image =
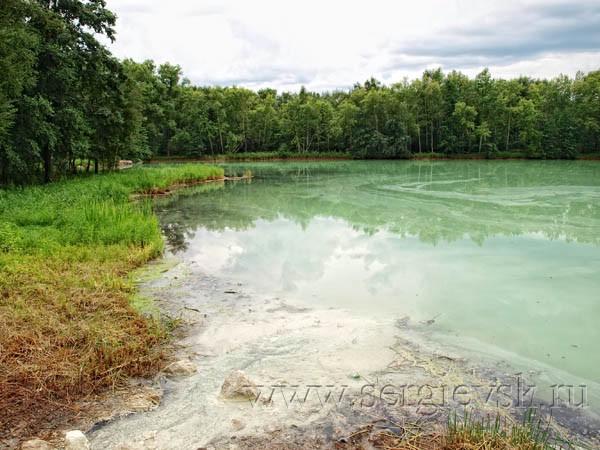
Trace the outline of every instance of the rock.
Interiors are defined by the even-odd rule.
[[[256,399],[259,395],[259,391],[255,383],[250,380],[244,372],[240,371],[232,371],[226,378],[221,388],[221,396],[227,399]]]
[[[120,160],[118,164],[118,168],[121,169],[125,169],[133,167],[133,161],[129,160]]]
[[[161,403],[163,392],[157,389],[149,387],[146,387],[126,399],[125,404],[125,408],[132,412],[146,412],[154,409]]]
[[[410,320],[410,316],[404,316],[396,320],[396,326],[402,328],[408,326]]]
[[[90,444],[88,440],[85,435],[81,431],[77,430],[73,430],[66,433],[65,442],[65,450],[90,450],[91,448]]]
[[[232,431],[239,431],[245,428],[247,426],[246,425],[243,421],[236,419],[232,419],[231,422],[231,427]]]
[[[164,369],[164,373],[171,376],[190,376],[197,372],[197,368],[191,361],[187,360],[180,360],[170,364]]]
[[[55,448],[49,443],[43,440],[39,439],[35,439],[24,442],[21,447],[22,450],[54,450]]]

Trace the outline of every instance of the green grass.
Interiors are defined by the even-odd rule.
[[[578,155],[577,159],[584,160],[600,160],[600,153],[596,152],[597,153],[582,153]]]
[[[420,153],[413,153],[410,158],[411,159],[418,160],[439,159],[447,159],[448,155],[444,153],[436,152],[424,152]]]
[[[521,422],[517,421],[499,412],[493,417],[478,418],[474,411],[465,411],[462,415],[456,411],[450,412],[446,425],[429,422],[424,424],[414,423],[403,420],[396,423],[389,421],[387,427],[383,427],[383,431],[372,434],[372,424],[352,434],[359,437],[350,441],[354,444],[364,443],[362,436],[369,433],[368,448],[392,450],[560,450],[575,449],[573,445],[567,441],[554,438],[556,432],[551,429],[550,419],[542,419],[538,410],[532,408],[526,411]],[[367,448],[362,446],[352,448]]]
[[[550,419],[542,419],[538,410],[532,408],[525,411],[523,418],[520,422],[506,416],[501,416],[499,411],[494,417],[488,415],[484,418],[478,418],[474,411],[466,411],[461,415],[456,410],[449,414],[447,423],[445,427],[429,424],[423,425],[407,423],[395,424],[390,428],[393,432],[387,430],[373,436],[369,441],[375,449],[404,450],[556,450],[576,448],[570,442],[552,437],[555,433],[550,424]]]
[[[163,240],[149,197],[140,196],[164,191],[170,186],[223,177],[223,170],[216,166],[190,165],[140,167],[117,173],[78,178],[49,185],[0,190],[0,393],[0,422],[11,426],[25,421],[31,424],[47,422],[73,401],[120,383],[129,377],[149,375],[160,366],[162,354],[157,344],[165,340],[167,329],[156,314],[141,314],[137,309],[152,307],[138,297],[129,276],[132,270],[160,254],[163,248]]]
[[[151,168],[141,167],[121,172],[59,182],[55,184],[0,191],[0,252],[52,252],[67,245],[108,245],[115,244],[153,247],[153,255],[162,248],[162,242],[156,220],[152,213],[149,200],[132,203],[129,198],[135,193],[151,193],[164,190],[170,185],[190,182],[210,178],[217,178],[223,175],[222,169],[191,164],[183,166],[156,166]]]
[[[521,423],[515,422],[511,423],[506,419],[502,419],[499,414],[493,418],[489,416],[479,419],[473,414],[465,411],[461,418],[456,412],[449,416],[444,448],[448,450],[472,448],[477,448],[483,450],[494,450],[498,449],[515,450],[547,450],[564,448],[550,439],[550,421],[543,421],[536,409],[528,409],[525,413]]]
[[[155,157],[154,160],[159,161],[164,160],[171,161],[193,159],[199,159],[209,161],[255,161],[266,160],[289,159],[295,160],[314,159],[351,159],[350,154],[345,152],[306,152],[302,153],[286,151],[278,151],[274,152],[246,152],[210,155],[202,155],[200,158],[191,156],[187,157],[183,156],[174,156],[170,157],[164,156]]]
[[[490,159],[527,159],[527,155],[524,152],[516,150],[517,151],[500,151],[492,153],[488,155]]]

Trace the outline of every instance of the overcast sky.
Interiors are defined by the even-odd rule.
[[[110,46],[117,57],[180,64],[185,76],[198,85],[236,85],[257,89],[268,86],[283,90],[296,90],[302,85],[317,91],[348,88],[373,76],[387,83],[420,77],[424,69],[441,67],[445,72],[455,69],[472,76],[489,66],[494,77],[512,78],[522,74],[537,77],[553,77],[562,73],[572,76],[579,70],[587,71],[600,69],[600,0],[505,0],[501,1],[463,0],[367,0],[359,2],[351,0],[107,0],[107,7],[118,15],[117,40]]]

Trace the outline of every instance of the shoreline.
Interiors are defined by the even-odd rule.
[[[589,156],[585,155],[570,159],[555,159],[539,158],[517,157],[487,157],[483,155],[462,156],[430,156],[424,153],[413,155],[409,158],[381,159],[355,159],[350,156],[342,156],[338,157],[326,156],[322,157],[314,156],[301,157],[303,156],[283,157],[278,156],[253,158],[253,157],[244,158],[240,157],[229,158],[225,157],[211,158],[204,157],[200,158],[189,158],[181,157],[161,158],[148,160],[143,164],[176,164],[193,163],[218,164],[242,162],[284,162],[288,161],[293,162],[300,162],[305,161],[309,162],[326,161],[431,161],[600,161],[600,155],[593,155]]]
[[[452,411],[464,411],[466,399],[478,418],[499,413],[505,420],[518,422],[527,411],[523,404],[526,394],[518,387],[526,383],[526,377],[507,376],[503,367],[492,368],[464,357],[457,349],[440,347],[433,341],[419,341],[419,323],[385,324],[355,317],[339,310],[326,310],[288,299],[273,298],[250,291],[235,281],[204,273],[192,262],[181,261],[142,288],[170,313],[179,312],[185,325],[175,345],[176,357],[192,361],[198,368],[198,374],[173,380],[163,403],[152,413],[132,416],[126,421],[116,420],[94,428],[91,434],[92,443],[109,447],[145,441],[145,448],[178,449],[203,447],[226,450],[232,442],[246,448],[330,448],[341,442],[366,443],[366,439],[376,439],[379,432],[398,430],[400,424],[421,423],[420,434],[438,437]],[[269,400],[232,403],[222,400],[217,393],[227,371],[243,369]],[[554,409],[554,421],[561,435],[573,426],[574,410]],[[497,389],[486,399],[489,384],[493,387],[510,386],[510,405],[495,407],[493,402],[508,398]],[[179,422],[177,436],[170,434],[168,425],[176,416]],[[318,348],[320,366],[312,363],[312,348]],[[337,400],[323,404],[329,391]],[[546,420],[552,413],[548,409],[540,417]],[[580,422],[579,431],[593,424]],[[367,346],[357,354],[357,346]],[[434,386],[444,387],[444,394]]]
[[[152,189],[146,192],[141,192],[132,194],[132,199],[135,201],[140,198],[148,198],[152,199],[166,197],[174,194],[178,191],[188,188],[204,184],[232,181],[236,181],[251,180],[253,177],[252,173],[247,175],[237,176],[227,176],[197,180],[191,180],[175,183],[168,186],[164,189]]]

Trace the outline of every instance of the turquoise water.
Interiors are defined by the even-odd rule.
[[[258,292],[327,307],[341,308],[361,316],[389,321],[408,316],[408,325],[436,339],[517,363],[522,368],[555,370],[560,382],[596,385],[600,378],[600,164],[593,162],[345,162],[233,164],[224,166],[229,175],[251,170],[255,177],[252,181],[209,185],[157,205],[162,227],[175,253],[199,266],[205,273],[228,277]]]

